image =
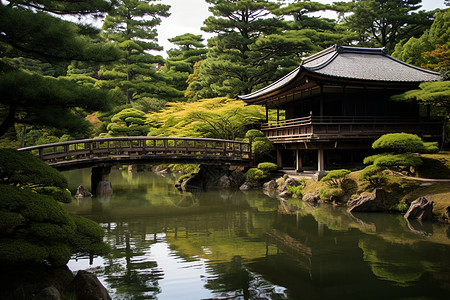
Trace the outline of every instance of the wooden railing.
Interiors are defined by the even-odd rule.
[[[69,163],[74,164],[89,161],[102,161],[128,159],[135,161],[163,158],[170,159],[191,159],[193,163],[203,160],[234,161],[250,161],[252,156],[251,151],[251,144],[247,142],[215,139],[172,137],[148,137],[117,137],[79,140],[48,144],[29,147],[18,149],[21,151],[29,151],[52,166],[63,165]]]
[[[415,133],[420,135],[433,136],[437,137],[441,134],[443,122],[438,119],[423,119],[403,117],[367,116],[357,116],[353,117],[343,116],[309,116],[301,118],[291,119],[278,122],[273,122],[262,125],[262,129],[268,138],[274,142],[318,140],[323,139],[350,139],[379,137],[381,135],[386,133],[401,132]]]

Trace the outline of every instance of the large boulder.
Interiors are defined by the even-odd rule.
[[[376,189],[373,194],[369,195],[363,195],[356,199],[350,202],[349,205],[348,212],[380,212],[386,210],[386,192],[382,189]]]
[[[71,288],[75,293],[78,300],[96,300],[100,299],[105,300],[112,300],[108,293],[105,287],[101,283],[98,279],[95,274],[83,270],[77,271],[77,274],[71,284]]]
[[[272,181],[269,181],[263,184],[263,189],[266,190],[276,190],[278,186],[277,182],[274,180],[270,180]]]
[[[407,219],[429,220],[431,220],[433,216],[432,212],[434,203],[433,201],[429,200],[425,197],[420,197],[412,202],[407,212],[405,213],[404,218]]]

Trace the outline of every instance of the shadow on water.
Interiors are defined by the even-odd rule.
[[[94,271],[116,299],[298,299],[352,299],[407,298],[442,299],[450,294],[450,242],[448,224],[409,222],[399,215],[387,214],[348,214],[345,209],[328,205],[312,205],[296,199],[281,200],[257,191],[209,191],[194,193],[181,193],[173,188],[173,179],[160,177],[150,173],[128,174],[115,170],[110,177],[114,191],[112,197],[87,199],[67,206],[69,211],[86,216],[100,222],[106,233],[105,239],[114,250],[108,256],[95,258],[91,265],[85,257],[74,258],[68,265],[72,270],[87,269]]]

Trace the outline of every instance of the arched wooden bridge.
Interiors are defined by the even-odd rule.
[[[49,165],[59,170],[75,169],[110,164],[169,163],[194,163],[212,165],[222,164],[229,165],[240,165],[247,166],[251,164],[252,156],[250,143],[246,142],[216,139],[172,137],[144,137],[117,137],[79,140],[34,146],[18,149],[22,151],[30,151]]]

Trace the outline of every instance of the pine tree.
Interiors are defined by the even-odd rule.
[[[396,43],[414,36],[418,37],[433,23],[433,12],[418,11],[421,6],[421,0],[356,0],[358,1],[348,3],[346,7],[348,12],[353,12],[346,20],[346,24],[352,30],[359,32],[359,41],[361,45],[372,46],[385,47],[390,51],[392,51]]]
[[[202,62],[199,77],[200,81],[191,84],[199,84],[203,87],[199,90],[197,97],[204,98],[227,95],[232,97],[238,94],[245,94],[268,83],[290,71],[298,62],[293,59],[291,53],[284,52],[285,46],[283,38],[279,35],[283,30],[283,23],[280,18],[273,15],[272,11],[279,7],[278,3],[266,0],[251,1],[243,0],[205,0],[211,5],[210,10],[214,15],[205,20],[203,30],[209,32],[217,33],[217,36],[208,40],[209,51],[207,59]]]
[[[96,13],[107,10],[110,6],[107,0],[70,2],[64,1],[9,1],[7,5],[0,4],[0,26],[2,34],[0,34],[0,92],[2,96],[0,100],[0,137],[17,123],[55,127],[72,131],[87,133],[89,126],[79,108],[90,110],[106,109],[109,101],[115,99],[114,95],[105,91],[90,87],[82,87],[66,80],[43,76],[41,62],[49,63],[55,69],[67,66],[72,60],[83,61],[112,62],[120,56],[117,48],[110,44],[98,43],[92,38],[92,30],[87,26],[83,26],[55,17],[55,14],[83,14]],[[36,62],[16,65],[11,60],[16,58],[27,60],[32,59]],[[32,72],[23,70],[28,65],[33,67]]]
[[[165,78],[158,71],[158,65],[163,64],[163,58],[159,55],[150,54],[149,51],[155,50],[159,51],[163,49],[157,42],[157,35],[156,26],[160,24],[162,17],[166,17],[170,15],[169,10],[170,6],[156,3],[156,0],[120,0],[116,9],[107,16],[103,25],[103,30],[106,32],[108,39],[117,42],[123,53],[123,58],[119,63],[112,66],[105,66],[99,72],[100,79],[102,79],[102,85],[111,89],[117,87],[121,89],[126,96],[126,103],[129,104],[140,97],[171,97],[181,95],[175,89],[166,87],[164,83]]]
[[[167,77],[169,77],[173,87],[184,94],[188,86],[187,80],[190,74],[193,74],[194,70],[194,64],[201,60],[206,58],[207,49],[203,43],[203,39],[200,35],[196,35],[188,33],[169,39],[169,41],[173,43],[178,47],[167,51],[168,57],[162,70]]]

